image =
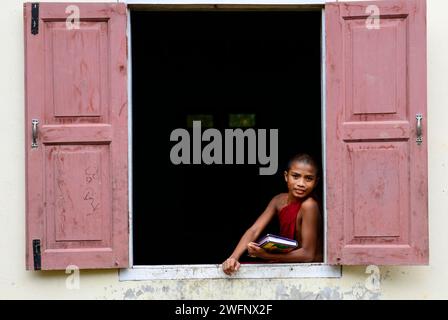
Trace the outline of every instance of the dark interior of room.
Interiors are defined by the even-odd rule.
[[[284,11],[133,11],[131,18],[132,33],[133,193],[133,243],[134,265],[207,264],[221,263],[230,255],[244,232],[263,211],[273,196],[287,190],[283,175],[288,159],[299,152],[308,152],[321,162],[321,68],[320,64],[321,12]],[[170,133],[177,128],[188,128],[190,120],[199,115],[208,124],[223,132],[225,128],[238,127],[238,122],[229,121],[236,114],[249,119],[250,128],[279,129],[279,168],[275,175],[259,175],[260,164],[250,165],[173,165],[170,160],[170,150],[175,143],[170,141]],[[275,219],[262,234],[269,232],[275,233],[278,227]],[[241,261],[251,262],[244,254]],[[322,182],[318,191],[322,195]]]

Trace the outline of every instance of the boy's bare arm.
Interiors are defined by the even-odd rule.
[[[250,247],[256,251],[255,255],[273,262],[313,262],[317,254],[319,219],[319,209],[317,205],[314,201],[308,201],[303,203],[301,208],[302,214],[301,241],[302,247],[287,253],[269,253],[259,248],[252,245]]]
[[[238,260],[241,256],[247,249],[247,244],[257,239],[272,219],[276,212],[276,208],[277,208],[280,195],[273,198],[270,202],[265,210],[259,217],[255,222],[243,235],[234,251],[230,257]]]
[[[244,234],[230,257],[223,262],[222,267],[224,274],[230,275],[235,272],[239,270],[240,264],[238,261],[241,256],[247,249],[249,244],[260,236],[260,234],[265,228],[271,220],[275,214],[278,207],[281,195],[277,195],[270,202],[265,210],[256,221]]]

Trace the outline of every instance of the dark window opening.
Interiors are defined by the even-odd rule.
[[[184,11],[170,12],[133,11],[131,16],[132,28],[133,196],[133,253],[134,265],[205,264],[221,263],[230,255],[244,232],[263,211],[273,196],[287,190],[283,175],[288,158],[300,152],[311,153],[320,163],[322,159],[321,109],[321,11],[286,11],[216,11],[204,12]],[[278,169],[275,175],[259,175],[260,164],[206,165],[173,165],[170,160],[170,151],[175,142],[170,142],[170,133],[177,128],[185,128],[191,132],[191,122],[201,119],[203,129],[214,127],[223,133],[226,128],[278,129]],[[277,221],[273,221],[264,232],[277,233]],[[317,192],[322,194],[322,182]],[[243,255],[242,261],[249,259]]]

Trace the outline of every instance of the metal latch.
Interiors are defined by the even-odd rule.
[[[31,148],[33,148],[33,149],[38,147],[37,139],[38,137],[38,130],[39,120],[37,119],[32,119],[32,141]]]
[[[423,141],[422,132],[422,118],[423,118],[422,114],[416,114],[417,125],[416,132],[417,136],[416,141],[417,145],[421,145]]]
[[[33,252],[34,266],[34,270],[41,270],[41,246],[40,239],[33,239]]]
[[[39,28],[39,3],[32,3],[31,6],[31,33],[34,35],[38,34]]]

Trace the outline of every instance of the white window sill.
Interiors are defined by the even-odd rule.
[[[137,266],[127,269],[121,269],[119,272],[119,281],[154,280],[170,280],[193,279],[229,279],[233,278],[242,279],[266,279],[273,278],[277,279],[288,278],[338,278],[342,277],[342,270],[341,266],[333,266],[320,263],[302,264],[291,264],[284,263],[280,264],[243,264],[238,272],[230,277],[224,274],[220,265],[216,264],[198,265],[168,265],[146,266]]]

